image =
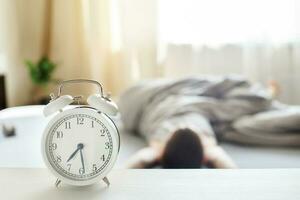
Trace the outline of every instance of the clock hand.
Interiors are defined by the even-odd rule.
[[[81,161],[83,169],[84,174],[85,173],[85,169],[84,162],[83,158],[82,149],[80,149],[80,153]]]
[[[81,143],[80,142],[77,146],[77,148],[70,156],[67,161],[68,162],[76,155],[79,150],[83,148],[83,144]]]
[[[80,149],[77,148],[71,155],[68,159],[67,162],[69,162],[76,154]]]

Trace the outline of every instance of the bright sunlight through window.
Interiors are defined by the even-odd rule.
[[[161,0],[159,3],[159,38],[161,43],[190,44],[195,44],[216,45],[232,43],[258,42],[262,41],[276,43],[287,42],[295,39],[297,35],[296,24],[297,17],[296,8],[296,0],[183,0]]]

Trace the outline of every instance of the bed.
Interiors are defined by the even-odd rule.
[[[10,137],[4,137],[2,128],[0,128],[0,167],[22,167],[35,168],[44,167],[44,165],[41,154],[41,147],[40,143],[43,129],[47,121],[42,115],[43,106],[25,106],[21,107],[10,108],[0,112],[0,126],[14,126],[16,129],[16,136]],[[268,147],[248,146],[229,143],[222,143],[221,145],[235,161],[240,168],[296,168],[300,167],[300,148],[274,147]],[[139,149],[143,148],[146,144],[142,139],[128,132],[122,130],[122,127],[120,131],[121,137],[121,148],[119,157],[115,168],[123,168],[127,158]]]

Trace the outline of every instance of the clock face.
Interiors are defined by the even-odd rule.
[[[49,127],[46,134],[45,144],[44,146],[47,160],[56,173],[65,178],[77,182],[88,181],[97,177],[103,173],[115,159],[115,152],[118,151],[118,145],[116,145],[115,136],[116,133],[105,118],[98,113],[88,108],[79,108],[67,113],[62,112],[60,117],[49,123]]]

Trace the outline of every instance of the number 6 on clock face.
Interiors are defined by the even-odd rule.
[[[74,185],[87,185],[104,178],[114,165],[119,149],[119,133],[113,121],[106,115],[92,108],[86,107],[81,107],[65,111],[60,113],[51,120],[45,130],[43,138],[42,149],[46,164],[55,175],[61,180]]]

